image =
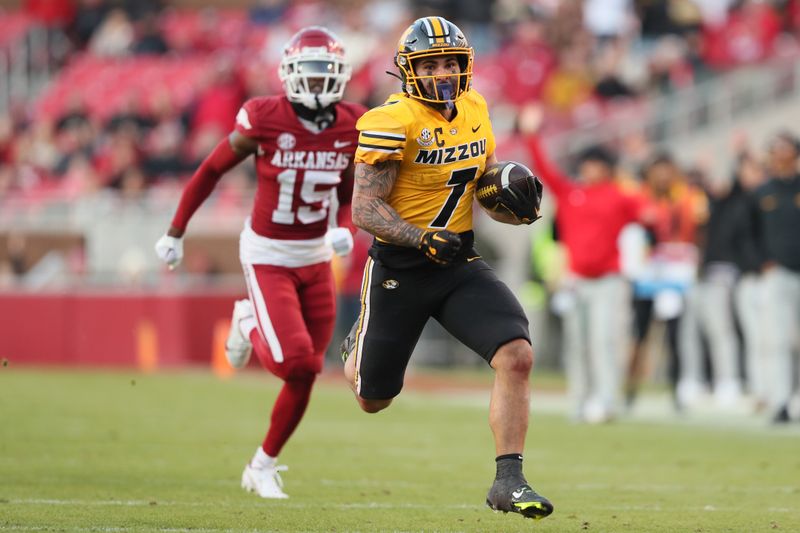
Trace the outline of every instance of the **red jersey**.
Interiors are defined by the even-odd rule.
[[[568,251],[571,271],[583,277],[593,278],[620,273],[620,255],[617,243],[620,233],[626,224],[639,220],[644,204],[640,198],[624,193],[617,184],[611,181],[588,185],[582,185],[574,182],[560,172],[547,158],[537,138],[533,137],[527,141],[530,152],[539,175],[547,188],[556,197],[557,209],[556,219],[560,238]]]
[[[303,125],[285,96],[271,96],[251,99],[243,105],[236,117],[236,131],[259,142],[256,156],[257,186],[250,226],[259,236],[283,240],[302,240],[323,237],[328,227],[328,210],[334,187],[340,204],[348,214],[353,190],[352,173],[343,172],[351,165],[358,141],[358,132],[355,126],[357,120],[367,109],[356,103],[342,102],[336,103],[336,120],[331,126],[317,133],[310,131]]]

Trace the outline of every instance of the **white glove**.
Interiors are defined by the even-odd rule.
[[[352,235],[348,229],[337,227],[335,228],[330,228],[325,235],[325,243],[332,247],[336,255],[344,257],[352,251],[354,245]]]
[[[172,270],[179,265],[183,257],[183,243],[182,238],[173,237],[165,234],[155,243],[155,250],[159,258],[168,265],[169,269]]]

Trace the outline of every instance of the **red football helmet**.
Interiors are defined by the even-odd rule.
[[[341,42],[331,31],[319,26],[311,26],[298,31],[286,45],[279,69],[279,74],[287,96],[291,102],[299,103],[311,109],[321,109],[341,100],[347,82],[351,75],[351,67],[344,57],[344,48]]]

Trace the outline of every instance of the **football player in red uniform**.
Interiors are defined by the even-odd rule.
[[[245,367],[253,350],[263,366],[285,382],[272,409],[271,422],[265,438],[242,474],[242,487],[266,498],[286,498],[278,472],[286,469],[276,463],[277,456],[299,423],[307,407],[315,377],[322,370],[324,353],[332,337],[335,314],[335,294],[330,262],[332,251],[345,256],[352,247],[350,201],[353,185],[353,157],[359,138],[354,123],[367,110],[358,104],[340,101],[351,72],[341,42],[329,31],[320,27],[308,27],[295,34],[286,45],[279,71],[286,95],[254,98],[246,102],[237,114],[234,132],[220,142],[187,183],[168,232],[157,241],[156,254],[172,269],[180,263],[183,253],[182,239],[191,216],[211,193],[222,174],[250,155],[255,155],[258,182],[252,211],[240,236],[240,255],[250,298],[235,302],[226,355],[232,367]],[[329,228],[329,209],[334,190],[338,198],[340,227]]]

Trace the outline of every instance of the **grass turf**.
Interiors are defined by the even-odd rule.
[[[534,412],[526,452],[526,472],[534,487],[554,501],[556,512],[538,523],[515,515],[493,513],[482,504],[494,473],[492,439],[487,426],[486,391],[454,397],[409,390],[387,411],[376,415],[361,414],[343,383],[327,380],[318,385],[305,419],[280,459],[291,467],[284,475],[289,501],[264,501],[239,489],[240,470],[261,441],[279,382],[254,371],[224,382],[207,373],[187,372],[144,375],[131,372],[60,372],[0,368],[0,531],[331,531],[344,532],[409,531],[678,532],[711,532],[800,531],[800,433],[752,425],[745,428],[634,421],[604,426],[573,425],[562,416]]]

